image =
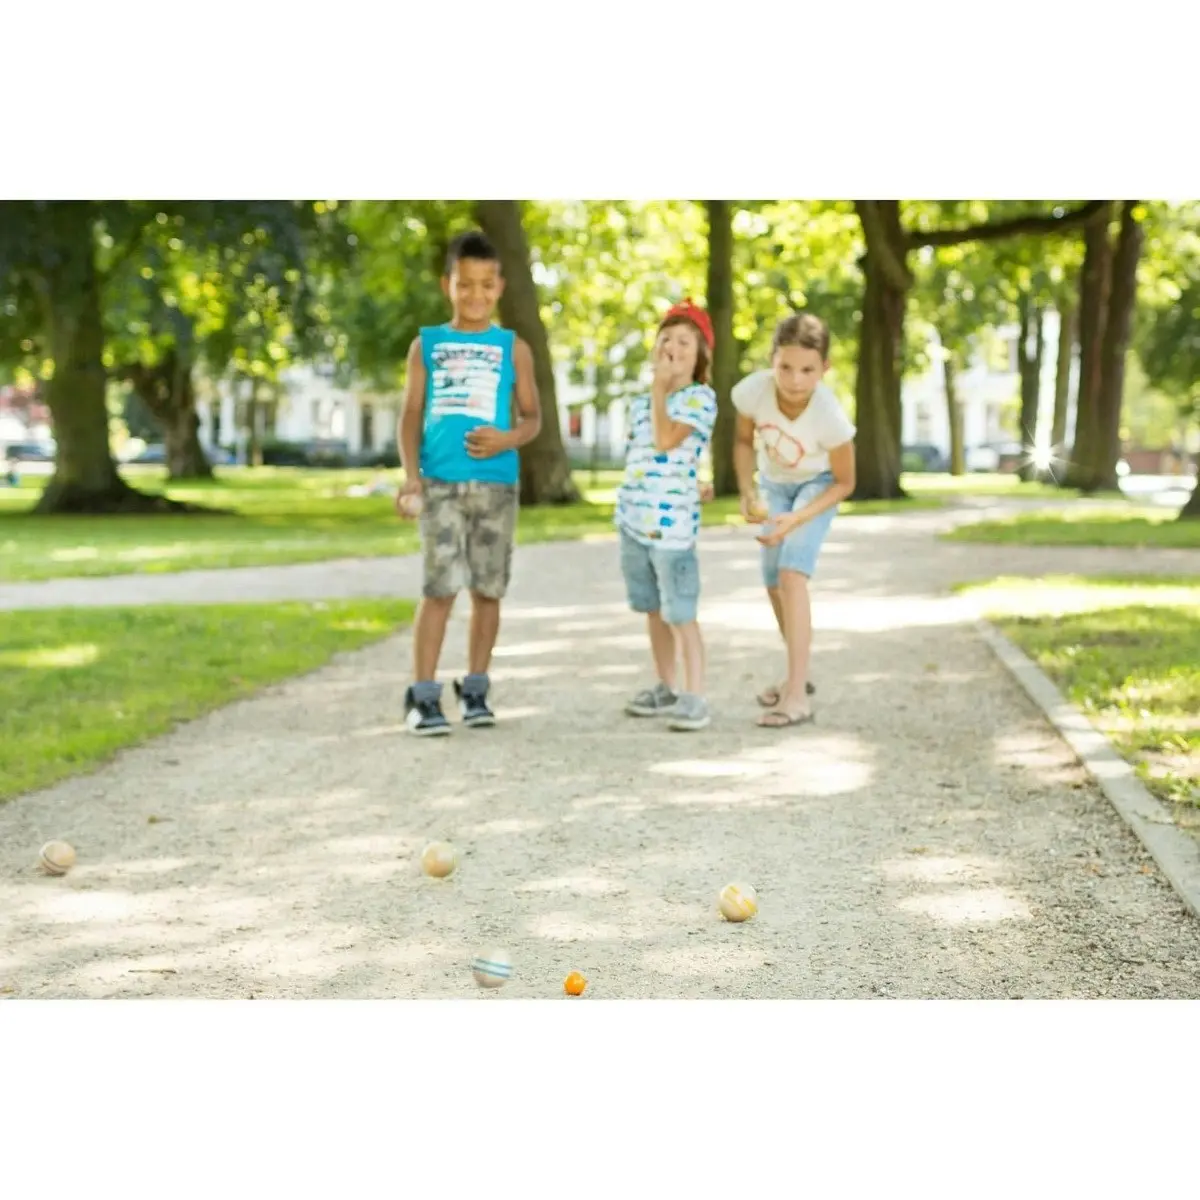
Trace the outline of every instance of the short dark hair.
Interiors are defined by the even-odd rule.
[[[499,254],[489,239],[482,232],[475,230],[458,235],[450,244],[447,251],[445,263],[445,273],[447,277],[451,275],[457,262],[463,259],[470,259],[495,262],[499,268],[500,262]]]
[[[830,346],[830,332],[826,323],[814,315],[806,313],[798,313],[782,320],[776,327],[772,345],[772,355],[781,348],[792,346],[816,350],[824,361],[828,359]]]

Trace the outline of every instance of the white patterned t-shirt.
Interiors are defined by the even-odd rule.
[[[737,412],[755,421],[758,447],[758,468],[762,479],[780,483],[804,482],[830,469],[829,451],[855,438],[856,428],[842,408],[835,393],[824,383],[818,384],[804,411],[794,418],[787,417],[779,410],[773,371],[759,370],[745,377],[732,389],[732,400]]]
[[[671,394],[666,401],[666,413],[671,420],[691,426],[692,432],[675,449],[661,453],[654,448],[650,394],[635,397],[630,404],[625,474],[617,496],[615,524],[640,542],[675,549],[689,549],[697,540],[700,523],[698,468],[701,455],[711,439],[717,413],[716,395],[711,386],[693,383]]]

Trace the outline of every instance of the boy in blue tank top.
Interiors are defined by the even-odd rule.
[[[405,726],[418,737],[449,734],[451,728],[441,708],[442,684],[435,679],[447,623],[460,587],[465,583],[472,598],[467,675],[453,683],[465,726],[491,726],[495,719],[488,702],[489,666],[499,627],[500,603],[510,581],[519,496],[519,449],[538,435],[541,419],[531,351],[525,342],[491,321],[504,287],[498,253],[482,233],[460,235],[449,247],[442,287],[453,308],[450,323],[421,330],[408,353],[405,403],[396,434],[405,480],[395,502],[401,516],[419,517],[424,559],[423,597],[414,624],[414,680],[405,695]]]

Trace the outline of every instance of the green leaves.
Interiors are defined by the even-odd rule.
[[[1157,202],[1146,205],[1145,238],[1139,269],[1139,296],[1141,303],[1135,327],[1134,344],[1150,384],[1175,398],[1183,414],[1200,421],[1200,201],[1187,201],[1174,204]]]
[[[99,256],[109,275],[105,308],[108,342],[105,361],[110,368],[134,361],[152,367],[171,349],[177,349],[185,362],[201,361],[213,375],[232,369],[244,375],[274,380],[285,364],[322,349],[318,334],[329,320],[320,299],[328,274],[341,268],[346,259],[337,202],[257,201],[204,202],[162,205],[151,215],[142,210],[136,255],[117,255],[108,212],[99,241]]]
[[[348,243],[352,243],[353,256],[349,268],[334,275],[323,299],[329,320],[326,344],[346,374],[352,373],[381,388],[394,387],[400,382],[409,346],[422,325],[436,324],[448,318],[448,307],[440,285],[447,247],[455,235],[473,226],[468,201],[354,201],[344,217]]]

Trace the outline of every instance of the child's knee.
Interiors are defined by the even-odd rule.
[[[687,628],[696,625],[698,618],[698,599],[689,599],[674,597],[663,605],[662,616],[665,623],[675,631],[681,632]]]
[[[695,549],[671,554],[660,563],[660,589],[663,595],[662,611],[664,621],[673,627],[686,626],[697,621],[700,590],[700,572],[698,559]]]
[[[778,594],[780,585],[779,572],[779,556],[778,547],[763,547],[760,560],[762,580],[768,591],[774,594]]]
[[[658,613],[661,607],[661,599],[649,549],[622,532],[620,550],[620,565],[630,609],[635,612],[650,615]]]
[[[781,594],[787,592],[807,587],[810,578],[811,572],[799,566],[788,566],[781,568],[779,574],[780,581],[778,590]]]

